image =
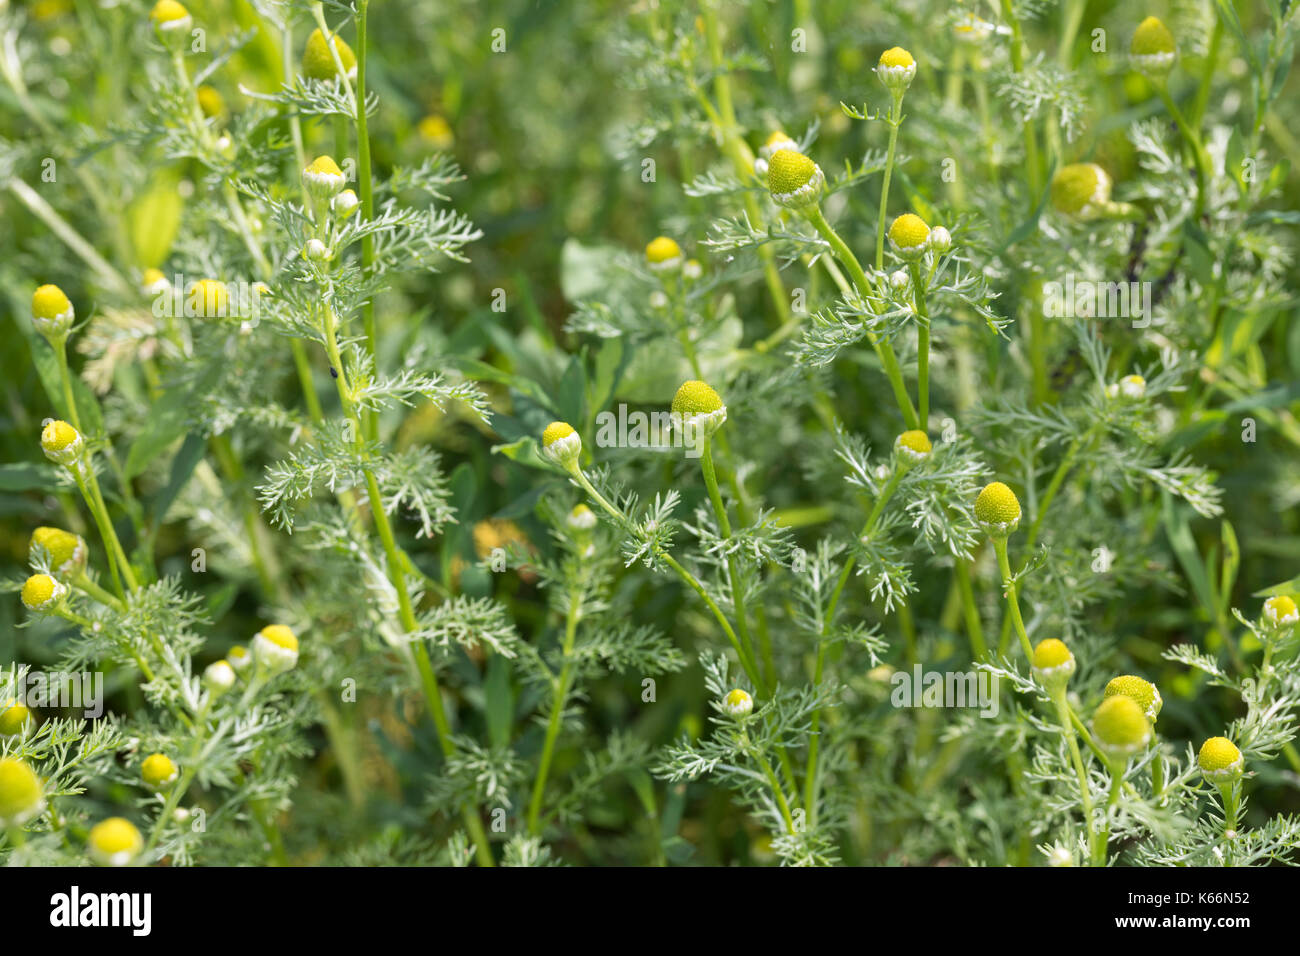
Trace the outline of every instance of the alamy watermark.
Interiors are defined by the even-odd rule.
[[[1043,315],[1049,318],[1118,318],[1131,319],[1133,328],[1143,329],[1153,324],[1162,325],[1164,320],[1154,317],[1152,283],[1144,281],[1110,282],[1086,279],[1076,279],[1073,273],[1067,273],[1063,282],[1051,281],[1043,284]]]
[[[979,717],[995,718],[999,712],[999,689],[997,676],[986,671],[924,671],[918,662],[910,672],[900,670],[893,673],[890,679],[892,685],[891,702],[897,708],[979,708]]]
[[[602,448],[640,448],[662,450],[673,447],[684,448],[686,458],[699,458],[703,453],[704,429],[693,419],[678,420],[670,411],[660,410],[652,412],[629,410],[626,404],[620,402],[616,412],[607,410],[599,412],[595,419],[596,428],[595,445]]]
[[[240,281],[220,282],[208,279],[186,280],[185,276],[178,273],[170,281],[164,280],[153,284],[147,291],[153,294],[152,311],[154,316],[159,319],[176,317],[238,320],[253,326],[257,325],[261,314],[261,297],[270,292],[265,283]]]
[[[102,672],[28,671],[14,686],[14,701],[30,709],[60,709],[81,710],[85,719],[97,719],[104,714],[104,676]],[[0,711],[10,701],[0,700]]]

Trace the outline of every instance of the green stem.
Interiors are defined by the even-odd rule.
[[[75,586],[100,603],[113,608],[120,613],[126,613],[126,607],[125,603],[95,583],[82,570],[72,579]]]
[[[116,589],[124,599],[127,591],[134,592],[138,587],[134,574],[117,535],[102,496],[92,462],[87,455],[83,462],[79,462],[71,468],[77,484],[98,528],[109,558],[109,563]],[[126,584],[126,590],[121,586],[124,580]]]
[[[1092,862],[1094,866],[1104,866],[1106,859],[1109,840],[1110,816],[1113,809],[1117,804],[1121,793],[1124,767],[1120,765],[1109,764],[1112,780],[1106,805],[1105,816],[1101,830],[1093,847]]]
[[[360,194],[361,214],[367,221],[373,218],[373,184],[371,151],[366,111],[367,53],[367,15],[369,0],[358,0],[355,17],[357,36],[356,59],[357,63],[356,122],[358,149],[358,185]],[[362,307],[363,323],[367,350],[372,360],[377,361],[377,340],[374,295],[367,297]],[[363,275],[369,276],[373,269],[375,256],[373,235],[368,232],[361,239],[361,265]],[[366,413],[367,436],[372,440],[377,439],[378,415],[374,411]]]
[[[1223,31],[1222,19],[1216,15],[1213,24],[1200,80],[1189,119],[1192,127],[1199,130],[1202,125],[1213,83]]]
[[[135,293],[134,285],[127,280],[94,249],[91,245],[38,194],[24,180],[14,177],[4,183],[31,213],[43,221],[50,230],[98,275],[99,279],[106,287],[114,289],[125,296]]]
[[[749,631],[744,594],[741,585],[739,565],[734,555],[728,553],[726,561],[738,636],[750,659],[757,661]],[[701,460],[702,473],[723,538],[731,538],[732,531],[728,516],[719,490],[712,453],[712,443],[709,436],[704,436]],[[776,676],[773,662],[769,659],[764,662],[768,678],[756,688],[765,697],[770,696],[771,684],[767,681],[774,681]]]
[[[833,590],[822,619],[813,682],[813,687],[819,687],[823,677],[826,641],[842,596],[855,567],[856,557],[850,553]],[[821,707],[814,709],[811,719],[809,751],[804,783],[805,787],[804,804],[809,820],[809,830],[815,825],[817,815],[818,765],[820,747]],[[901,467],[897,467],[877,498],[870,513],[858,535],[858,541],[870,533],[888,501],[898,486],[904,471]]]
[[[975,661],[988,660],[988,649],[983,633],[979,611],[975,602],[974,591],[970,570],[970,562],[963,559],[956,559],[954,570],[962,603],[967,632],[971,642],[972,651]]]
[[[746,674],[756,689],[763,686],[763,682],[755,664],[746,654],[734,629],[719,607],[696,577],[666,551],[656,546],[654,550],[657,557],[663,560],[704,602],[732,645]],[[625,515],[606,500],[593,486],[579,467],[575,465],[570,473],[579,484],[615,521],[622,528],[630,524]]]
[[[830,245],[836,256],[848,270],[852,279],[864,301],[872,286],[857,258],[826,220],[818,205],[813,205],[804,211],[806,218]],[[895,353],[888,342],[878,341],[874,334],[868,332],[868,337],[889,380],[907,428],[915,429],[920,427],[918,416],[907,393]]]
[[[1023,135],[1025,147],[1027,180],[1032,202],[1036,203],[1041,187],[1041,179],[1039,165],[1039,154],[1035,129],[1031,120],[1027,119],[1023,124]],[[1015,12],[1012,0],[1001,0],[1001,11],[1012,32],[1010,55],[1014,72],[1023,73],[1025,64],[1025,45],[1021,23]]]
[[[930,347],[930,318],[919,262],[914,262],[910,265],[915,304],[918,318],[918,416],[921,427],[925,427],[929,419],[929,369]]]
[[[1055,689],[1051,693],[1063,734],[1066,739],[1079,785],[1088,844],[1090,851],[1095,852],[1095,836],[1092,814],[1092,806],[1089,779],[1081,758],[1075,730],[1071,720],[1071,712],[1065,694],[1064,684]]]
[[[895,162],[897,139],[902,120],[901,109],[904,93],[899,91],[893,95],[892,107],[888,121],[890,127],[886,163],[883,175],[879,204],[875,257],[875,267],[877,271],[883,270],[884,250],[888,202],[892,173]]]
[[[419,629],[405,577],[403,561],[389,519],[384,509],[381,491],[372,468],[363,465],[362,472],[366,485],[373,520],[385,554],[388,576],[398,596],[400,622],[405,632],[410,635]],[[434,722],[439,744],[445,757],[450,757],[455,751],[451,728],[442,703],[441,693],[427,648],[423,640],[414,640],[411,645],[430,716]],[[357,451],[361,452],[365,445],[357,409],[346,375],[337,343],[336,324],[332,309],[327,307],[325,345],[331,366],[337,371],[336,387],[345,413],[353,424]],[[493,860],[482,822],[469,806],[461,807],[462,817],[475,845],[480,866],[493,866]]]
[[[1032,662],[1033,652],[1023,621],[1019,604],[1016,583],[1012,581],[1012,576],[1007,553],[1007,539],[1003,537],[993,537],[993,542],[1006,595],[1007,602],[1013,625],[1020,640],[1027,662]]]
[[[795,834],[795,828],[791,812],[780,782],[768,760],[759,753],[755,753],[756,759],[768,780],[769,785],[776,800],[788,833]]]
[[[1182,134],[1193,156],[1197,186],[1197,193],[1194,216],[1198,221],[1204,210],[1207,198],[1206,193],[1209,181],[1208,160],[1198,134],[1188,123],[1172,98],[1164,81],[1160,81],[1155,84],[1160,98]]]
[[[54,349],[57,362],[63,396],[69,421],[79,433],[83,431],[73,389],[66,348],[66,334]]]
[[[543,796],[557,738],[562,725],[563,710],[572,682],[573,655],[580,604],[580,592],[576,590],[571,594],[565,625],[565,634],[562,649],[563,662],[559,679],[555,682],[551,710],[540,760],[527,814],[528,831],[536,836],[540,831],[540,818]]]
[[[735,173],[742,182],[749,181],[753,175],[753,159],[748,147],[740,137],[735,114],[730,79],[723,58],[721,36],[714,0],[707,0],[702,5],[701,14],[711,65],[714,72],[714,89],[719,103],[715,112],[701,92],[699,96],[704,102],[721,138],[724,151],[731,161]],[[780,276],[774,252],[768,245],[762,245],[758,249],[767,287],[777,314],[777,326],[782,326],[790,320],[790,308]],[[747,189],[742,195],[742,203],[749,220],[757,227],[761,227],[763,220],[762,211],[753,193]]]

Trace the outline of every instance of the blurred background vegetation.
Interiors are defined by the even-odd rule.
[[[523,0],[432,3],[373,0],[369,84],[380,99],[370,134],[379,175],[441,149],[457,159],[467,179],[451,188],[454,203],[484,231],[469,259],[385,292],[380,305],[381,365],[394,365],[415,340],[532,380],[559,396],[572,353],[594,361],[594,343],[563,331],[574,302],[565,290],[586,287],[583,250],[639,250],[656,234],[672,235],[711,272],[727,265],[702,245],[718,204],[684,194],[683,183],[723,163],[719,145],[690,91],[674,85],[670,49],[700,44],[690,3]],[[725,46],[735,66],[736,113],[754,149],[777,127],[797,136],[817,125],[814,155],[827,171],[884,145],[884,129],[848,119],[839,104],[884,103],[872,67],[882,48],[904,44],[920,63],[902,139],[901,189],[947,210],[968,199],[998,217],[1018,190],[1014,156],[1005,155],[985,197],[955,196],[939,179],[939,162],[1012,147],[1014,119],[996,98],[986,127],[968,87],[958,103],[945,103],[959,2],[760,1],[724,5]],[[1218,521],[1193,520],[1170,554],[1152,555],[1170,588],[1133,590],[1095,614],[1127,659],[1166,690],[1162,733],[1193,739],[1218,731],[1235,708],[1158,655],[1175,642],[1201,643],[1215,622],[1195,589],[1229,584],[1223,603],[1256,614],[1259,593],[1300,571],[1299,322],[1282,320],[1265,332],[1245,395],[1214,394],[1177,439],[1218,474],[1241,559],[1235,578],[1222,578],[1223,531]],[[188,165],[120,144],[84,151],[108,125],[128,118],[148,89],[141,82],[148,5],[134,0],[10,0],[8,13],[25,19],[18,44],[27,91],[49,127],[34,125],[9,84],[0,85],[0,174],[22,178],[125,273],[162,263],[186,230]],[[534,433],[548,412],[506,386],[496,385],[497,433],[426,408],[404,422],[398,443],[432,442],[457,472],[462,517],[441,542],[406,541],[409,552],[431,574],[508,602],[525,638],[545,625],[545,605],[527,574],[492,575],[474,563],[493,547],[521,537],[546,550],[547,532],[532,510],[540,492],[560,485],[490,451],[494,443]],[[7,191],[0,193],[1,455],[5,463],[39,463],[39,423],[53,412],[34,365],[28,306],[36,282],[59,283],[84,315],[115,302],[41,222]],[[1092,0],[1075,50],[1087,78],[1079,138],[1062,149],[1067,161],[1100,161],[1122,189],[1138,170],[1127,127],[1161,108],[1123,56],[1138,14],[1161,13],[1182,40],[1189,26],[1203,25],[1211,4],[1179,0],[1148,11],[1126,3]],[[802,466],[797,422],[786,421],[775,435],[747,428],[744,440],[789,443],[783,453],[764,455],[755,483],[775,506],[813,518],[798,529],[801,544],[812,547],[830,514],[825,487]],[[723,791],[700,787],[681,833],[712,861],[757,861],[763,853]],[[0,485],[0,556],[9,580],[21,580],[30,532],[62,507],[11,466]],[[899,427],[884,411],[882,382],[844,363],[828,376],[844,424],[882,448]],[[283,80],[275,40],[259,35],[209,79],[234,117],[251,106],[240,90],[271,91]],[[1263,130],[1269,163],[1291,160],[1275,210],[1300,211],[1300,97],[1292,74]],[[203,592],[232,644],[259,627],[257,595],[249,580],[186,577],[186,585]],[[674,682],[670,699],[639,725],[656,744],[699,724],[704,688],[693,669]],[[257,11],[247,0],[192,0],[187,6],[213,37],[259,26]],[[753,273],[729,288],[748,344],[772,330],[771,310],[762,281]],[[1211,116],[1236,116],[1250,90],[1245,64],[1225,39]],[[0,661],[41,659],[40,629],[15,629],[23,614],[17,599],[0,601]],[[597,684],[588,710],[595,734],[623,725],[637,682],[630,678]],[[873,241],[875,185],[853,192],[839,216],[851,245],[865,251]],[[1300,810],[1295,783],[1273,768],[1253,791],[1256,811]],[[625,596],[671,632],[684,596],[652,593],[641,584]],[[1055,55],[1059,31],[1053,3],[1032,3],[1044,16],[1027,24],[1028,47]],[[164,571],[186,572],[192,542],[176,527],[159,538]],[[639,812],[629,792],[591,825],[625,833]],[[1240,419],[1264,409],[1275,424],[1256,445],[1240,442]],[[1234,4],[1249,35],[1261,36],[1269,11],[1254,0]],[[72,166],[99,183],[116,222],[102,220]],[[1182,53],[1196,72],[1204,31],[1196,29]],[[989,246],[1019,225],[1006,219],[986,223]],[[57,183],[40,182],[41,160],[51,155],[61,164]],[[575,836],[590,860],[618,859],[618,848],[595,849]],[[1089,53],[1094,27],[1105,31],[1109,54]],[[332,133],[317,128],[308,150],[328,150]],[[794,29],[806,29],[807,54],[790,50]],[[1294,270],[1285,290],[1289,320],[1296,312]],[[292,404],[294,382],[281,375],[272,381]],[[331,777],[327,758],[306,773]],[[654,182],[642,180],[646,159],[654,160]],[[492,50],[497,29],[504,31],[505,52]],[[492,309],[497,290],[505,290],[506,309]],[[1054,359],[1063,370],[1070,358],[1064,345]]]

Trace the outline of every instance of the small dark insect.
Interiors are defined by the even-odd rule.
[[[329,370],[332,378],[338,379],[338,372],[335,368],[331,366]]]

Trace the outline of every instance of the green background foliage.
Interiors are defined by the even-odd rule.
[[[1294,260],[1300,197],[1291,3],[1176,0],[1142,11],[1114,2],[596,2],[368,3],[369,132],[378,205],[394,200],[373,268],[358,243],[341,250],[335,276],[345,381],[372,386],[355,447],[316,305],[326,286],[297,256],[306,236],[290,116],[298,109],[307,153],[356,158],[355,116],[328,115],[341,93],[290,87],[316,8],[357,46],[350,5],[210,0],[188,4],[207,45],[186,62],[223,96],[227,112],[199,133],[143,4],[43,0],[4,9],[6,83],[0,86],[0,323],[0,546],[10,598],[0,602],[0,661],[41,669],[113,655],[63,620],[33,619],[18,600],[32,528],[55,524],[85,535],[100,583],[108,583],[104,549],[75,489],[40,454],[41,422],[66,413],[53,352],[29,321],[35,285],[60,284],[86,322],[69,343],[84,431],[112,442],[118,466],[100,466],[112,517],[150,594],[139,631],[173,634],[198,673],[270,622],[291,623],[303,642],[302,662],[265,701],[263,737],[216,753],[184,800],[221,821],[199,839],[161,825],[159,846],[175,863],[443,863],[469,860],[477,816],[498,862],[594,864],[1041,864],[1060,846],[1082,863],[1079,793],[1062,736],[1017,647],[993,551],[969,514],[978,488],[997,478],[1017,491],[1026,517],[1008,545],[1030,637],[1066,639],[1079,661],[1071,702],[1087,721],[1111,676],[1136,673],[1158,684],[1171,799],[1160,802],[1143,765],[1112,824],[1110,852],[1133,864],[1221,863],[1210,788],[1198,785],[1188,747],[1218,733],[1250,739],[1242,863],[1294,857],[1300,757],[1288,741],[1300,684],[1295,642],[1279,648],[1258,707],[1261,599],[1300,590],[1300,340]],[[894,343],[910,393],[917,393],[917,317],[898,296],[846,296],[829,248],[800,216],[782,212],[744,166],[778,128],[797,140],[830,182],[821,209],[883,291],[896,258],[873,270],[883,170],[893,170],[887,217],[911,211],[952,231],[954,249],[932,272],[931,458],[885,492],[901,416],[868,331]],[[54,801],[73,834],[112,813],[152,828],[160,811],[135,782],[140,754],[185,747],[186,731],[126,660],[109,668],[109,704],[122,739],[87,738],[92,769]],[[698,460],[651,449],[596,447],[597,414],[610,410],[664,411],[681,381],[699,376],[719,389],[729,416],[714,446],[731,533],[719,528]],[[269,284],[275,305],[251,331],[194,322],[193,349],[171,352],[137,285],[142,269]],[[743,742],[716,704],[722,690],[748,682],[709,608],[664,563],[665,548],[702,579],[726,618],[750,620],[773,685]],[[891,706],[891,670],[967,671],[980,661],[1004,678],[1000,716]],[[1044,284],[1065,279],[1150,283],[1161,321],[1144,329],[1123,318],[1043,319]],[[1199,132],[1213,169],[1200,194],[1189,147],[1150,81],[1129,68],[1128,37],[1146,12],[1161,15],[1179,41],[1169,92]],[[1074,161],[1103,165],[1132,217],[1080,223],[1051,209],[1051,175]],[[537,449],[541,429],[558,418],[583,435],[585,473],[629,517],[613,521]],[[871,69],[896,44],[918,60],[890,164],[887,93]],[[675,285],[646,270],[642,248],[662,233],[702,265],[701,279]],[[366,467],[384,492],[404,570],[396,572],[364,500]],[[98,273],[24,200],[22,182],[108,264]],[[428,682],[410,659],[411,635],[432,657],[448,727],[430,720]],[[47,833],[14,862],[78,860]],[[397,628],[393,575],[412,586],[415,626]],[[969,13],[997,28],[983,43],[962,44],[954,27]],[[1138,372],[1148,384],[1140,401],[1108,399],[1105,387]],[[771,776],[809,825],[791,834],[772,799]],[[601,515],[595,531],[577,535],[565,518],[583,500]],[[811,722],[820,720],[821,774],[807,785]],[[858,569],[831,615],[833,585],[850,554]],[[221,190],[230,185],[254,224],[233,222]],[[364,300],[374,301],[373,356],[363,336]],[[868,534],[854,536],[882,494],[889,502]],[[1109,778],[1090,758],[1091,784],[1104,801]],[[316,416],[292,348],[304,350]],[[286,74],[279,24],[294,38]],[[275,262],[263,276],[251,246]]]

